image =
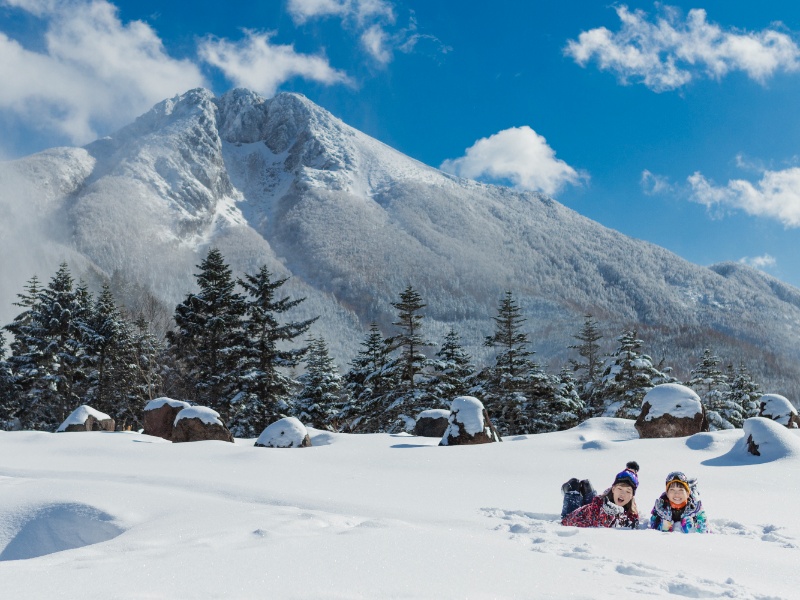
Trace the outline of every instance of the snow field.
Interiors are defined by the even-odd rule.
[[[505,438],[503,443],[438,448],[438,439],[398,435],[342,435],[310,430],[313,447],[300,450],[253,448],[253,440],[177,444],[133,433],[51,434],[35,432],[0,433],[0,578],[9,597],[109,598],[583,598],[794,598],[799,585],[800,525],[796,510],[800,487],[794,476],[800,457],[790,451],[766,463],[739,450],[742,430],[699,434],[690,438],[638,440],[632,421],[595,418],[567,432]],[[562,527],[557,521],[561,505],[560,484],[570,477],[588,478],[602,492],[630,459],[641,463],[640,484],[636,497],[642,518],[647,517],[669,471],[679,469],[699,479],[699,488],[714,534],[704,535]],[[33,558],[2,557],[9,547],[26,547]],[[797,432],[776,433],[800,442]],[[76,541],[70,550],[63,539]]]

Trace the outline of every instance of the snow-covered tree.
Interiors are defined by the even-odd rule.
[[[392,345],[392,338],[384,338],[377,324],[373,322],[365,339],[361,344],[362,348],[351,362],[351,367],[345,376],[345,386],[351,401],[343,408],[340,418],[346,424],[346,430],[369,433],[383,431],[384,424],[382,419],[384,407],[382,403],[384,396],[396,385],[396,371],[390,370]]]
[[[759,386],[752,378],[744,363],[741,361],[739,366],[735,371],[732,365],[729,366],[729,381],[728,400],[736,406],[741,408],[741,421],[737,420],[732,414],[731,424],[738,428],[742,427],[745,419],[757,416],[760,410],[760,399],[763,394]]]
[[[320,429],[338,430],[338,422],[336,418],[343,406],[343,379],[333,359],[330,355],[324,338],[310,338],[308,346],[309,350],[305,360],[306,371],[298,380],[303,386],[295,402],[295,415],[305,424]]]
[[[176,307],[174,315],[176,329],[168,333],[168,341],[178,369],[178,375],[182,380],[185,398],[217,411],[224,423],[228,420],[232,411],[232,403],[240,388],[239,367],[241,358],[243,334],[242,330],[245,307],[244,297],[235,290],[236,285],[230,268],[219,250],[213,247],[198,267],[199,271],[195,276],[199,289],[198,293],[191,293]]]
[[[452,327],[446,335],[443,343],[431,364],[432,371],[427,383],[427,393],[435,407],[448,408],[455,397],[463,395],[467,395],[472,386],[476,371],[471,358],[466,352],[460,342],[460,336]]]
[[[6,342],[4,333],[0,329],[0,430],[13,428],[13,421],[16,417],[18,405],[10,367],[6,360]]]
[[[582,360],[570,360],[572,371],[577,374],[576,379],[576,384],[580,394],[587,400],[587,404],[591,407],[593,394],[602,373],[603,365],[603,359],[598,341],[603,337],[598,328],[598,324],[593,318],[591,314],[587,314],[583,326],[579,332],[572,336],[580,342],[568,348],[576,350]]]
[[[698,393],[705,408],[709,426],[713,429],[731,429],[735,427],[735,423],[742,423],[741,405],[737,405],[729,395],[729,388],[727,378],[720,368],[721,360],[712,353],[710,349],[705,349],[702,358],[691,372],[691,378],[686,384]]]
[[[605,413],[611,416],[633,419],[637,418],[641,411],[641,402],[647,391],[659,384],[674,382],[674,378],[656,368],[650,356],[641,353],[643,341],[637,338],[637,332],[633,330],[624,333],[617,339],[620,345],[607,361],[596,393],[604,408]]]
[[[298,366],[308,350],[308,346],[290,347],[293,341],[307,332],[316,319],[281,322],[282,316],[305,300],[305,298],[278,297],[278,292],[288,279],[275,279],[266,266],[262,266],[256,274],[248,274],[238,281],[247,294],[245,305],[247,318],[244,324],[244,336],[241,353],[239,383],[241,391],[236,412],[231,422],[231,430],[237,435],[251,437],[259,435],[270,423],[291,413],[290,401],[300,385],[285,372]]]

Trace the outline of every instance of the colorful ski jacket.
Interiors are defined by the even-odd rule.
[[[602,494],[595,497],[592,501],[568,514],[562,520],[562,525],[568,526],[587,527],[632,528],[636,528],[639,523],[638,511],[634,500],[632,500],[632,513],[626,513],[623,507],[616,505],[610,497],[610,487]]]
[[[662,531],[681,531],[685,533],[697,532],[704,533],[708,531],[706,515],[699,497],[694,493],[690,496],[685,507],[681,509],[673,509],[670,504],[665,491],[656,501],[650,517],[650,528]]]

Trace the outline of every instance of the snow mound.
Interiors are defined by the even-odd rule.
[[[770,419],[762,417],[748,418],[744,423],[744,435],[731,450],[730,457],[739,456],[740,462],[743,457],[748,462],[761,463],[770,462],[783,459],[800,457],[800,439],[791,431],[784,426]],[[756,447],[759,455],[754,455],[748,448]]]
[[[651,407],[645,419],[647,421],[669,414],[677,418],[694,418],[698,413],[702,413],[702,406],[700,398],[691,388],[675,383],[659,384],[646,393],[641,404],[649,403]]]
[[[21,520],[18,528],[0,554],[0,561],[7,561],[28,559],[108,541],[120,535],[125,531],[113,522],[114,517],[91,506],[81,504],[65,503],[51,505],[38,508]]]
[[[301,421],[294,417],[286,417],[271,424],[263,431],[256,442],[256,446],[261,446],[273,448],[293,448],[302,447],[305,441],[308,437],[308,431]]]
[[[89,416],[92,416],[99,421],[111,419],[110,416],[94,409],[87,405],[82,405],[73,411],[59,427],[56,432],[64,432],[69,425],[80,425],[84,424]]]
[[[143,410],[147,411],[156,410],[160,408],[165,405],[168,405],[174,408],[187,408],[191,406],[188,402],[177,400],[172,399],[167,397],[162,397],[149,401]]]
[[[596,417],[587,420],[575,427],[572,431],[579,433],[578,438],[581,442],[591,442],[596,440],[615,441],[622,441],[638,439],[639,435],[635,428],[634,421],[629,419],[624,419],[612,417]]]
[[[180,419],[196,418],[207,424],[216,424],[221,426],[225,426],[219,419],[219,413],[207,407],[197,406],[189,406],[181,410],[176,417],[174,424],[177,424]]]
[[[766,394],[761,397],[760,402],[762,407],[760,414],[773,420],[781,425],[796,428],[795,419],[792,418],[798,414],[797,411],[787,398],[778,394]]]

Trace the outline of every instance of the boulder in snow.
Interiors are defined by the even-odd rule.
[[[164,397],[150,401],[145,407],[144,412],[144,434],[160,437],[167,440],[172,440],[172,435],[175,421],[178,414],[181,410],[190,406],[189,403]]]
[[[502,441],[491,421],[482,403],[476,398],[469,396],[461,396],[454,399],[452,403],[448,420],[448,426],[440,442],[440,446],[481,444]]]
[[[691,388],[675,383],[668,383],[655,386],[643,397],[641,413],[634,424],[641,438],[669,438],[690,436],[700,432],[708,431],[709,427],[704,408],[699,397]]]
[[[760,400],[760,410],[758,416],[770,419],[788,428],[795,429],[800,428],[800,418],[796,409],[786,397],[778,394],[764,394]]]
[[[210,408],[198,406],[189,406],[181,410],[175,418],[172,436],[172,441],[176,443],[212,440],[235,442],[232,434],[219,419],[219,414]]]
[[[450,411],[443,409],[434,409],[421,412],[417,417],[412,433],[417,436],[442,438],[448,426]]]
[[[771,419],[762,417],[755,417],[745,420],[743,427],[744,431],[744,437],[740,443],[749,454],[760,457],[761,461],[770,461],[800,455],[800,441],[795,434],[786,430],[785,426]]]
[[[312,445],[306,427],[297,418],[291,417],[285,417],[271,424],[264,430],[255,443],[255,447],[280,448],[290,448],[309,447]]]
[[[115,431],[115,421],[108,415],[100,412],[87,405],[82,405],[72,412],[56,431],[61,432]]]

